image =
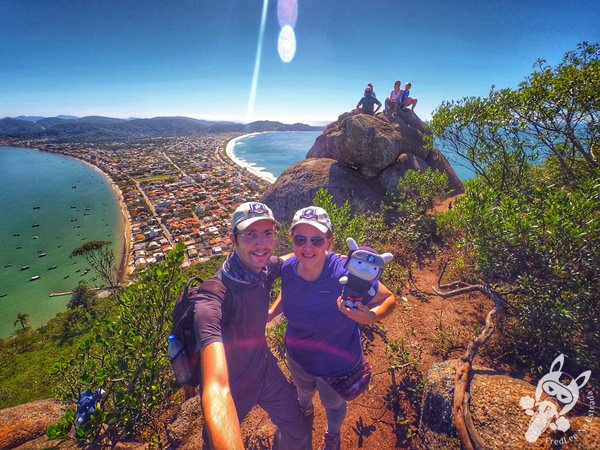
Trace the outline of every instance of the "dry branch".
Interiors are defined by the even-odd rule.
[[[440,285],[441,281],[447,266],[446,261],[442,265],[437,287],[432,287],[433,291],[439,296],[445,299],[468,293],[477,291],[482,293],[494,301],[494,306],[487,315],[485,325],[478,336],[469,344],[466,351],[459,359],[459,363],[456,371],[453,409],[455,425],[465,450],[484,449],[483,443],[472,425],[472,419],[469,411],[468,402],[465,397],[470,381],[470,374],[473,360],[479,349],[489,338],[494,330],[496,321],[503,313],[506,303],[500,294],[486,285],[482,284],[471,285],[461,281]]]

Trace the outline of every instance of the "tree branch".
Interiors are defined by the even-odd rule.
[[[465,397],[470,381],[470,374],[473,360],[479,349],[490,337],[494,330],[497,319],[503,314],[506,303],[500,294],[485,284],[470,285],[460,281],[451,283],[447,285],[439,285],[447,266],[446,262],[442,266],[437,286],[432,288],[437,295],[445,299],[468,293],[477,291],[482,293],[494,301],[494,306],[487,315],[485,325],[478,336],[469,344],[465,353],[460,357],[456,371],[453,409],[455,425],[465,450],[472,450],[484,447],[479,436],[471,433],[469,428],[473,428],[467,401]],[[455,289],[448,290],[450,286]]]

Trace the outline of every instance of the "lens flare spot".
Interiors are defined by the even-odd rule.
[[[291,62],[295,55],[296,49],[296,40],[294,31],[292,27],[286,24],[281,30],[279,34],[278,43],[278,52],[281,59],[285,64]]]
[[[294,27],[296,23],[298,13],[298,9],[297,0],[279,0],[277,10],[278,15],[278,19],[280,27],[287,25]]]

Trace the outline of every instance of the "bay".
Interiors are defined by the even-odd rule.
[[[304,159],[317,138],[323,132],[319,131],[304,132],[300,131],[292,132],[269,132],[252,134],[241,136],[229,142],[227,146],[227,153],[241,165],[270,182],[274,182],[290,165]],[[441,152],[445,155],[460,179],[464,182],[474,176],[472,168],[468,167],[466,162],[456,155],[440,147]]]
[[[119,257],[123,242],[123,226],[118,197],[108,180],[93,167],[71,158],[30,149],[7,147],[0,147],[0,204],[2,208],[0,227],[0,337],[8,337],[21,325],[13,325],[19,313],[29,314],[29,324],[34,327],[40,326],[65,309],[71,295],[48,297],[50,292],[64,292],[73,290],[81,280],[92,286],[99,286],[101,283],[82,257],[69,258],[71,251],[89,240],[107,240],[112,242],[115,255]],[[38,280],[30,281],[32,276],[40,276]],[[21,271],[23,266],[30,267]]]

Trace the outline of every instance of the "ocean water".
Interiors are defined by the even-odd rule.
[[[304,159],[317,138],[323,132],[302,132],[273,132],[247,135],[235,139],[230,145],[235,158],[255,172],[267,179],[273,181],[294,163]],[[449,161],[460,179],[464,181],[473,177],[475,172],[469,167],[464,166],[465,162],[461,161],[459,157],[441,148],[442,152]]]
[[[247,135],[236,139],[233,145],[233,152],[236,158],[249,166],[255,171],[263,173],[268,178],[276,178],[280,175],[292,164],[304,159],[318,136],[322,133],[321,131],[313,132],[290,131],[288,132],[271,132]]]
[[[71,296],[49,297],[49,293],[70,291],[81,281],[85,281],[91,286],[101,285],[93,270],[86,274],[87,264],[82,257],[69,258],[71,251],[89,240],[112,240],[115,253],[119,258],[123,242],[123,226],[118,198],[108,180],[90,166],[70,158],[29,149],[6,147],[0,147],[0,204],[2,208],[0,227],[0,337],[10,336],[16,329],[14,323],[19,313],[29,313],[29,324],[35,327],[43,324],[65,308]],[[39,275],[40,279],[31,282],[30,277]],[[20,270],[28,264],[28,269]]]

